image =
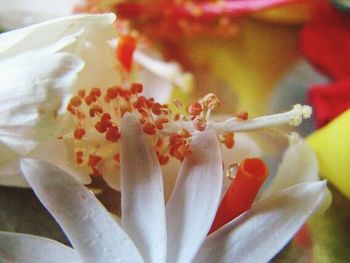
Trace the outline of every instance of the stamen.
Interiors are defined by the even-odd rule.
[[[126,71],[129,72],[131,71],[133,58],[134,52],[136,48],[136,38],[130,35],[119,36],[118,44],[116,50],[116,55],[119,61],[123,66]]]
[[[239,168],[235,177],[221,202],[215,218],[211,228],[209,234],[213,232],[230,221],[237,217],[244,212],[250,208],[258,192],[268,175],[268,170],[266,166],[262,160],[258,158],[251,158],[243,161]]]

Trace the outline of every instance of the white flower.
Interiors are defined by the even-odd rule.
[[[292,146],[287,152],[275,180],[276,184],[281,182],[285,185],[276,185],[271,188],[268,196],[256,201],[253,207],[215,232],[207,236],[220,202],[223,176],[221,152],[215,133],[212,129],[208,129],[194,138],[191,146],[194,153],[183,162],[174,191],[166,206],[164,204],[162,176],[156,155],[147,137],[143,132],[137,118],[131,114],[126,114],[122,122],[121,156],[122,198],[122,221],[120,226],[96,199],[94,195],[69,175],[57,168],[44,162],[30,159],[23,160],[21,166],[26,178],[40,200],[61,226],[72,244],[73,249],[48,239],[30,235],[0,232],[0,257],[11,262],[175,262],[266,262],[273,258],[287,243],[315,210],[321,205],[326,196],[326,182],[308,181],[317,178],[317,165],[314,156],[304,142]],[[292,186],[285,182],[285,176],[291,176],[290,183],[299,183]]]
[[[1,154],[0,167],[1,184],[8,185],[25,186],[26,182],[20,177],[18,168],[20,156],[33,156],[52,162],[79,178],[84,183],[90,183],[90,178],[87,172],[74,167],[67,156],[66,146],[56,138],[72,129],[71,119],[68,118],[66,109],[68,102],[78,90],[98,87],[104,90],[109,87],[127,82],[118,65],[114,48],[110,45],[111,41],[117,37],[117,33],[112,25],[115,20],[115,14],[105,14],[103,15],[78,15],[54,20],[1,34],[0,39],[0,75],[2,82],[0,89],[0,109],[2,113],[0,117],[0,150]],[[185,86],[189,83],[187,74],[183,75],[178,66],[153,59],[137,51],[140,62],[131,73],[131,81],[141,81],[146,78],[152,85],[144,86],[144,95],[152,96],[163,103],[168,100],[173,84],[178,85],[180,80],[185,80]],[[159,66],[164,67],[164,72]]]

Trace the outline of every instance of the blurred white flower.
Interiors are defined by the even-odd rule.
[[[88,91],[92,88],[97,87],[103,92],[109,87],[120,85],[127,85],[132,81],[142,81],[147,78],[149,85],[144,86],[143,94],[150,97],[154,97],[158,102],[164,103],[169,99],[173,85],[190,85],[190,78],[174,63],[169,64],[150,57],[137,50],[140,63],[136,62],[126,77],[123,69],[116,57],[115,47],[111,46],[110,42],[118,37],[113,24],[115,20],[115,14],[105,14],[103,15],[77,15],[58,19],[1,34],[0,39],[0,75],[2,82],[0,89],[0,108],[2,112],[0,119],[0,150],[2,157],[0,161],[0,183],[6,185],[25,186],[26,182],[19,176],[19,157],[31,155],[52,162],[79,178],[84,183],[90,183],[89,173],[76,168],[69,159],[65,143],[56,139],[63,134],[71,132],[74,127],[71,120],[67,115],[67,106],[71,98],[80,90]]]
[[[122,121],[121,130],[122,136],[121,141],[122,219],[120,226],[97,200],[93,194],[68,174],[48,163],[31,159],[22,160],[21,166],[26,178],[40,200],[61,226],[72,244],[73,249],[48,239],[30,235],[0,232],[0,257],[6,261],[19,262],[190,262],[268,262],[280,251],[299,229],[313,212],[318,209],[326,197],[326,182],[317,181],[317,165],[312,154],[306,144],[302,142],[293,146],[287,151],[275,181],[277,185],[271,188],[268,196],[255,202],[251,208],[216,231],[208,235],[221,200],[223,172],[220,146],[213,129],[208,129],[195,137],[191,142],[192,155],[185,159],[180,171],[175,188],[165,207],[164,202],[162,176],[156,154],[136,116],[132,114],[126,114]],[[286,176],[290,177],[288,183],[284,180]]]

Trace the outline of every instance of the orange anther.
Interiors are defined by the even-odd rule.
[[[198,115],[203,111],[202,105],[198,102],[195,102],[190,105],[189,105],[188,109],[188,113],[191,115],[197,116]]]
[[[67,107],[67,110],[73,115],[75,115],[76,114],[76,110],[74,106],[70,103],[69,103]]]
[[[111,126],[108,130],[105,136],[105,139],[111,142],[116,142],[120,139],[121,135],[119,132],[119,128],[116,126]]]
[[[112,125],[111,120],[111,115],[108,113],[104,113],[101,117],[101,121],[103,124],[108,126],[109,127]]]
[[[146,134],[150,135],[154,135],[156,132],[156,128],[154,124],[149,122],[145,122],[143,125],[143,130]]]
[[[80,120],[85,118],[86,117],[84,113],[82,111],[78,110],[77,109],[76,114],[78,118],[79,120],[80,118]]]
[[[157,154],[157,155],[160,165],[164,165],[168,163],[169,159],[169,157],[170,156],[166,155]]]
[[[77,107],[81,105],[82,102],[80,97],[76,96],[72,97],[74,98],[71,98],[70,102],[73,106]]]
[[[179,153],[182,157],[183,158],[189,157],[192,153],[188,144],[183,144],[178,147],[178,151]]]
[[[158,130],[162,130],[163,129],[163,125],[164,123],[168,123],[169,121],[168,119],[163,117],[163,118],[158,119],[155,121],[155,125]]]
[[[186,139],[187,138],[191,137],[191,133],[187,130],[183,128],[183,129],[180,130],[179,134],[181,137]]]
[[[114,156],[114,160],[118,163],[120,163],[120,153],[118,153]]]
[[[224,142],[225,146],[229,149],[232,149],[235,143],[234,138],[234,133],[225,133],[224,136]]]
[[[78,164],[82,164],[83,162],[83,151],[77,151],[76,154],[76,163]]]
[[[204,118],[196,117],[194,120],[193,125],[194,123],[194,128],[200,131],[204,131],[206,127],[206,120]]]
[[[101,95],[101,89],[99,88],[92,88],[89,95],[92,96],[96,97],[100,97]]]
[[[107,130],[109,126],[110,125],[103,124],[103,123],[99,121],[99,122],[96,123],[95,126],[94,126],[97,131],[101,133],[105,133]]]
[[[84,100],[86,101],[84,102],[88,105],[91,105],[92,103],[97,101],[97,98],[94,96],[89,95],[87,96],[86,96]]]
[[[248,118],[248,112],[244,111],[245,112],[241,112],[236,115],[236,117],[242,120],[246,121]]]
[[[161,113],[161,111],[162,105],[158,103],[154,103],[151,107],[152,112],[156,115],[160,115]]]
[[[143,85],[140,83],[132,83],[131,86],[131,92],[135,94],[140,93],[142,93],[143,89]]]
[[[88,165],[94,168],[96,168],[96,165],[103,159],[99,156],[90,154],[89,156]]]
[[[74,138],[79,140],[82,139],[85,134],[85,129],[77,127],[74,131]]]
[[[98,105],[92,105],[90,108],[89,113],[90,117],[95,117],[97,113],[101,114],[103,113],[103,109]]]
[[[106,100],[108,101],[113,99],[117,97],[119,92],[119,87],[112,87],[107,89]]]

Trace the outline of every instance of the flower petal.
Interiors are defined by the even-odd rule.
[[[0,88],[0,110],[2,113],[0,116],[0,141],[16,152],[22,155],[27,154],[38,145],[39,141],[49,136],[54,136],[59,124],[59,117],[57,114],[62,108],[62,100],[68,99],[71,93],[70,89],[76,78],[78,73],[83,67],[83,62],[78,57],[62,53],[58,54],[47,54],[47,52],[35,52],[33,51],[0,61],[0,77],[2,80],[2,84]]]
[[[24,262],[31,263],[38,263],[42,262],[51,263],[75,263],[82,262],[78,254],[72,249],[56,241],[49,239],[41,237],[31,235],[27,234],[23,234],[4,232],[0,232],[0,261],[18,263]]]
[[[319,179],[318,174],[318,165],[315,153],[305,141],[301,140],[295,144],[290,145],[284,154],[282,161],[278,169],[277,174],[273,181],[273,182],[266,192],[263,193],[263,196],[269,196],[278,192],[283,189],[300,183],[316,181]]]
[[[134,244],[120,227],[109,214],[107,210],[100,204],[92,193],[69,175],[48,163],[31,159],[24,159],[21,163],[21,168],[25,176],[35,193],[61,226],[74,247],[81,257],[84,262],[116,262],[117,260],[125,262],[142,262],[142,259]]]
[[[219,203],[221,195],[223,174],[220,148],[214,130],[207,130],[194,138],[191,145],[192,155],[184,161],[174,190],[166,207],[167,217],[168,245],[168,262],[191,262],[205,238],[210,228],[215,216]]]
[[[131,114],[126,114],[122,120],[121,129],[121,158],[122,210],[122,224],[123,228],[133,240],[139,249],[145,261],[150,262],[165,262],[166,256],[166,226],[164,197],[162,177],[159,163],[157,157],[146,136],[142,130],[138,118]]]
[[[28,183],[22,175],[22,173],[20,169],[20,159],[15,159],[5,165],[0,167],[0,185],[4,186],[23,187],[28,187]]]
[[[13,29],[29,25],[35,23],[58,17],[69,15],[73,13],[74,7],[84,2],[80,0],[62,0],[56,1],[36,0],[26,1],[28,0],[18,0],[14,1],[0,0],[0,28],[7,29]]]
[[[325,197],[326,181],[320,182],[304,183],[282,190],[277,194],[264,200],[258,202],[249,210],[208,237],[198,254],[194,262],[232,262],[233,259],[237,262],[267,262],[280,251],[300,228],[311,214],[322,202]]]

